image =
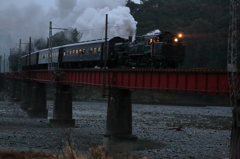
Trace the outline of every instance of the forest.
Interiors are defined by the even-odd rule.
[[[184,34],[184,41],[187,47],[185,59],[184,63],[179,68],[208,68],[215,69],[226,68],[227,62],[228,39],[229,21],[229,7],[230,1],[222,0],[146,0],[141,0],[141,4],[137,4],[130,0],[126,0],[126,6],[130,8],[131,13],[137,22],[137,35],[142,35],[159,28],[160,31],[180,32]],[[72,40],[67,40],[63,31],[56,33],[53,37],[53,46],[61,45],[76,42],[79,40],[78,35],[80,34],[75,28],[68,33],[72,35]],[[42,42],[43,39],[38,39],[34,41],[34,47],[38,49],[46,48],[48,44]],[[239,13],[237,11],[237,18],[239,17]],[[239,10],[239,4],[236,9]],[[238,32],[238,37],[240,36]],[[239,65],[240,59],[238,63]]]
[[[187,47],[186,55],[184,63],[181,67],[184,68],[226,68],[227,59],[228,39],[229,17],[229,9],[230,1],[222,0],[175,0],[141,0],[141,4],[136,4],[129,0],[127,2],[127,6],[131,9],[131,13],[135,19],[138,23],[137,28],[137,34],[143,34],[149,31],[157,28],[162,31],[181,32],[185,35],[184,41]],[[239,5],[237,9],[239,11]],[[236,15],[239,17],[239,14]]]

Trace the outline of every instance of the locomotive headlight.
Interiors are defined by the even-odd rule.
[[[183,36],[180,32],[178,35],[179,38],[182,38]]]
[[[178,38],[174,38],[174,42],[178,42]]]

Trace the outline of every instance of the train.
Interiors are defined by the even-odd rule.
[[[115,37],[106,40],[102,39],[88,41],[84,41],[77,43],[54,47],[50,49],[46,49],[35,51],[29,54],[24,55],[20,57],[21,68],[22,70],[37,69],[49,69],[49,63],[52,66],[56,66],[61,69],[69,69],[92,68],[101,68],[105,67],[110,68],[177,68],[184,61],[185,55],[186,46],[183,42],[183,34],[175,34],[165,31],[167,32],[161,32],[148,35],[136,36],[134,41],[131,36],[127,39],[119,37]]]

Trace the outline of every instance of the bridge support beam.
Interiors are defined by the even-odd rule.
[[[107,152],[121,152],[132,151],[134,148],[137,140],[137,136],[133,135],[132,134],[132,106],[131,91],[126,89],[111,89],[109,92],[108,108],[107,113],[106,129],[106,133],[104,136],[103,143],[104,147]]]
[[[22,101],[20,105],[20,108],[24,110],[26,110],[31,107],[30,105],[31,101],[32,89],[32,83],[27,81],[24,81],[22,85],[22,91],[23,89],[22,96]]]
[[[55,96],[53,112],[53,119],[51,119],[49,120],[52,127],[61,127],[59,128],[74,127],[75,125],[75,121],[76,120],[72,119],[72,87],[67,85],[63,85],[57,84],[56,88],[56,92]]]
[[[46,107],[46,84],[40,83],[33,83],[32,86],[32,95],[30,105],[32,107],[27,109],[27,113],[28,117],[33,118],[47,118],[48,116],[48,111]]]

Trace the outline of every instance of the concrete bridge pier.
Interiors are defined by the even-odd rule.
[[[15,102],[17,102],[21,101],[22,95],[22,81],[20,80],[14,80],[13,83],[14,81],[13,86],[13,96],[12,97]]]
[[[46,84],[42,83],[38,83],[36,82],[32,84],[32,95],[30,103],[31,108],[29,108],[27,109],[27,113],[28,117],[33,118],[47,118],[48,116],[48,111],[46,107]]]
[[[6,94],[5,93],[6,97],[8,97],[11,101],[15,101],[20,99],[19,95],[21,88],[19,88],[20,85],[20,81],[16,79],[9,79],[11,80],[7,80],[6,85],[7,85]]]
[[[4,94],[4,98],[5,100],[9,100],[11,96],[12,90],[11,88],[13,87],[11,86],[12,84],[10,79],[8,79],[7,81],[6,79],[5,85]]]
[[[11,101],[14,101],[15,96],[16,98],[17,86],[17,80],[15,79],[11,79],[10,82],[11,83],[10,86],[10,97]]]
[[[30,103],[31,103],[32,87],[32,83],[28,81],[24,81],[22,84],[22,91],[23,89],[22,96],[22,101],[20,105],[20,108],[26,111],[29,109],[27,108],[31,108]]]
[[[51,119],[49,120],[52,127],[61,127],[59,128],[74,127],[75,125],[75,121],[76,120],[72,119],[72,87],[68,85],[65,85],[57,84],[56,89],[54,104],[53,113],[53,119]]]
[[[237,120],[240,120],[238,119],[240,115],[239,109],[238,111],[236,107],[234,107],[232,113],[233,120],[231,133],[230,150],[230,157],[228,158],[233,159],[240,159],[240,124],[239,126]],[[239,98],[237,101],[238,107],[240,103],[240,102]]]
[[[108,108],[107,112],[106,129],[106,134],[104,135],[103,142],[104,147],[107,153],[108,152],[126,152],[134,150],[137,140],[137,136],[133,135],[132,134],[132,106],[131,91],[127,89],[110,89],[109,92]]]
[[[14,80],[13,79],[10,79],[6,80],[5,86],[4,97],[5,100],[13,100],[13,92],[14,92],[16,88],[14,86]]]

